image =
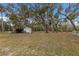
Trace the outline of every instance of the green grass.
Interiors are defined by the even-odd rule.
[[[24,34],[26,33],[18,34],[14,34],[4,33],[0,33],[0,55],[7,56],[5,55],[20,56],[26,56],[30,55],[33,56],[31,55],[35,56],[39,55],[40,56],[48,56],[46,55],[51,56],[55,56],[53,55],[57,56],[56,55],[62,56],[60,55],[68,55],[66,56],[71,55],[79,55],[79,37],[74,35],[70,32],[63,32],[51,33],[47,33],[47,34],[43,32],[35,32],[31,34]]]

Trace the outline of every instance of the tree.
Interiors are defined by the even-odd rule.
[[[50,31],[55,30],[53,31],[58,31],[59,30],[57,24],[58,26],[58,24],[62,18],[63,17],[64,20],[68,19],[71,23],[72,24],[74,29],[77,30],[75,25],[74,25],[73,21],[79,14],[79,10],[78,12],[79,6],[78,8],[79,5],[77,4],[69,4],[69,5],[66,9],[65,7],[65,12],[62,6],[62,4],[53,4],[55,3],[48,4],[50,3],[42,4],[43,3],[39,4],[40,3],[32,4],[24,4],[26,3],[22,4],[23,3],[19,4],[7,4],[9,5],[5,7],[7,8],[2,7],[4,8],[0,7],[0,10],[1,16],[5,11],[8,17],[9,17],[11,21],[9,21],[13,24],[12,28],[16,30],[18,27],[18,29],[22,29],[23,30],[26,26],[30,25],[27,21],[29,21],[26,19],[31,18],[33,18],[33,20],[31,21],[35,22],[31,24],[31,27],[32,29],[34,25],[35,24],[39,26],[38,29],[41,25],[43,27],[46,33],[48,33]],[[2,24],[2,28],[4,28],[4,27]],[[3,24],[3,22],[1,23]],[[62,17],[61,16],[62,14]]]
[[[51,19],[50,23],[51,21],[51,23],[50,27],[52,24],[54,31],[57,31],[58,30],[57,25],[59,21],[59,13],[57,12],[54,14],[55,9],[57,8],[57,4],[49,4],[49,8],[50,10],[48,14],[48,15]]]
[[[78,13],[77,15],[78,11],[78,5],[76,4],[69,4],[69,5],[65,10],[66,14],[61,13],[61,11],[58,12],[66,17],[64,18],[67,19],[72,23],[70,24],[72,24],[74,29],[77,30],[77,29],[74,23],[73,24],[73,20],[77,17],[78,17]]]
[[[2,32],[4,32],[4,24],[3,17],[3,13],[5,10],[5,9],[1,4],[0,7],[0,11],[2,23]]]
[[[18,10],[18,7],[17,10],[14,4],[9,4],[9,6],[7,6],[6,10],[7,8],[7,16],[8,16],[11,23],[12,24],[12,28],[13,32],[19,32],[17,31],[22,32],[22,28],[20,27],[22,27],[18,17],[18,12],[17,14]]]

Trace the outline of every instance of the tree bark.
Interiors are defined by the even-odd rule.
[[[1,11],[1,15],[2,25],[2,32],[4,32],[4,26],[3,15]]]
[[[75,25],[72,21],[71,19],[70,21],[71,23],[76,31],[77,31],[77,29]]]

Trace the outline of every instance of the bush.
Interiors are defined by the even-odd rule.
[[[22,33],[23,31],[23,29],[19,28],[15,30],[17,34],[18,33]]]
[[[44,26],[43,28],[42,24],[37,24],[33,26],[33,31],[43,31],[44,30]]]

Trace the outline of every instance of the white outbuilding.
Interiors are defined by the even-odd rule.
[[[32,33],[32,29],[29,27],[25,27],[24,30],[25,33]]]

